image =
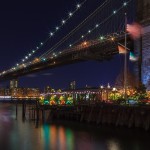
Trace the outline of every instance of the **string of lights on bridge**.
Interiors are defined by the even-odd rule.
[[[25,56],[22,60],[21,58],[22,62],[22,63],[26,62],[30,57],[34,55],[37,51],[43,47],[48,41],[50,39],[65,25],[69,20],[71,18],[72,18],[75,13],[84,5],[87,0],[85,0],[81,3],[78,3],[76,6],[75,10],[74,11],[70,11],[68,14],[68,16],[64,19],[62,19],[61,23],[55,27],[55,29],[49,33],[49,36],[45,41],[40,43],[41,44],[37,46],[36,49],[31,51],[26,55]],[[17,62],[16,66],[15,66],[11,68],[16,68],[14,67],[21,65],[18,63]]]
[[[91,34],[94,30],[100,27],[100,25],[110,18],[118,13],[123,7],[127,6],[127,4],[132,0],[127,1],[129,2],[125,2],[124,1],[123,6],[121,6],[118,10],[114,10],[112,14],[101,22],[101,23],[97,23],[91,30],[87,30],[89,31],[83,35],[80,36],[80,39],[79,39],[72,44],[69,45],[69,48],[73,47],[79,40],[84,39],[87,35]],[[29,55],[25,57],[25,59],[22,60],[24,63],[18,64],[17,63],[17,67],[15,66],[12,68],[6,71],[2,71],[4,72],[0,73],[0,76],[4,75],[5,73],[14,71],[23,67],[24,68],[25,68],[30,65],[34,63],[39,63],[41,60],[38,58],[36,58],[33,62],[29,62],[25,63],[25,60],[26,59],[27,61],[28,57],[28,56],[32,56],[36,51],[36,50],[33,50],[31,54],[30,52]],[[120,34],[116,32],[110,35],[102,36],[99,37],[99,40],[103,42],[109,40],[110,42],[110,40],[114,41],[115,39],[115,35],[117,36]],[[72,13],[72,15],[70,13],[69,17],[70,16],[69,18],[65,20],[66,21],[81,7],[85,2],[86,0],[80,4],[77,5],[77,9]],[[59,53],[54,53],[52,54],[53,56],[49,58],[52,59],[57,56],[63,54],[63,52],[61,51],[57,52]],[[83,43],[79,45],[87,46],[88,41],[84,41],[85,42],[81,42]],[[45,44],[43,43],[40,44],[41,47],[37,47],[37,51],[39,49]],[[42,61],[46,61],[46,58],[43,58]],[[53,35],[55,34],[51,35],[51,38]],[[67,22],[63,22],[65,23]],[[64,25],[63,23],[62,25]],[[53,33],[55,33],[54,31]],[[55,62],[54,63],[55,65]]]
[[[127,2],[124,2],[122,8],[121,6],[118,10],[114,10],[113,13],[101,22],[96,24],[93,28],[88,30],[88,32],[80,36],[80,38],[74,42],[74,43],[69,45],[69,47],[71,47],[75,45],[77,43],[82,39],[82,40],[87,36],[93,32],[93,31],[97,29],[109,19],[113,16],[117,14],[123,7],[127,6],[127,5],[131,0]],[[115,37],[113,36],[108,35],[104,36],[100,36],[99,39],[101,40],[105,40],[103,39],[107,40],[111,40],[114,41],[115,39]],[[116,32],[111,35],[115,35],[116,33],[116,35],[119,33]],[[83,43],[86,44],[86,42]]]
[[[63,43],[69,38],[77,31],[84,25],[82,24],[84,24],[91,18],[97,14],[99,10],[102,10],[107,4],[111,2],[111,0],[106,0],[99,6],[97,6],[99,7],[95,10],[87,17],[78,25],[66,35],[57,43],[54,45],[47,51],[38,58],[41,59],[46,59],[44,58],[46,54],[47,57],[49,54],[51,55],[52,50],[53,51],[59,46]]]
[[[120,10],[126,6],[127,6],[127,5],[131,0],[127,2],[124,2],[122,6],[118,9],[113,11],[112,14],[105,19],[101,22],[96,24],[93,28],[88,30],[85,34],[81,35],[80,38],[73,43],[71,44],[69,44],[68,48],[72,48],[74,46],[81,40],[83,41],[85,37],[92,33],[92,32],[100,27],[101,27],[102,23],[103,24],[113,16],[117,14]],[[53,50],[53,48],[49,50],[50,51],[45,53],[48,54],[52,54],[51,60],[53,57],[57,57],[58,54],[60,54],[63,52],[58,52],[58,53],[56,56],[56,53],[52,52],[56,49],[54,48]],[[106,35],[108,36],[99,36],[101,37],[98,39],[103,40],[105,39],[106,40],[110,40],[110,35]],[[45,61],[47,59],[43,57],[45,56],[43,54],[42,57],[39,58]],[[87,44],[87,42],[85,41],[82,43],[80,44],[86,46]],[[111,36],[111,40],[115,41],[113,40],[116,38]],[[113,33],[114,35],[119,33]],[[53,47],[57,47],[57,43],[56,46]]]

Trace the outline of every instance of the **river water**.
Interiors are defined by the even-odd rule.
[[[131,129],[111,127],[103,126],[85,125],[85,123],[62,122],[58,122],[47,124],[40,123],[39,126],[36,126],[34,121],[29,120],[28,117],[24,121],[22,118],[22,112],[21,104],[18,108],[18,116],[16,117],[15,109],[15,105],[9,104],[4,104],[0,103],[0,150],[150,150],[150,132],[147,132],[141,129]]]

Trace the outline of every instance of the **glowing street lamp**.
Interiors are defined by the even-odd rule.
[[[102,84],[100,87],[101,98],[101,102],[103,99],[103,92],[104,86]]]
[[[106,91],[107,93],[106,92],[107,96],[107,101],[108,99],[108,97],[110,89],[111,88],[109,83],[108,83]]]
[[[115,100],[117,88],[116,90],[115,86],[112,90],[112,91],[114,94],[114,98],[113,99]]]

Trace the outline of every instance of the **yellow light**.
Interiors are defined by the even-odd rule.
[[[83,41],[83,45],[86,46],[87,44],[86,40],[84,43]]]
[[[114,41],[116,39],[113,37],[111,37],[111,40]]]

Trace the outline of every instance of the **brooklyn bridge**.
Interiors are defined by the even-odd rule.
[[[4,70],[0,73],[0,81],[2,81],[19,78],[19,77],[46,69],[74,63],[81,61],[94,60],[98,61],[107,60],[113,59],[113,56],[118,54],[118,44],[125,46],[125,34],[126,36],[126,49],[133,49],[135,54],[139,58],[135,65],[135,71],[137,78],[145,84],[150,89],[150,52],[149,54],[150,47],[149,43],[150,35],[150,2],[147,0],[142,1],[138,0],[131,0],[124,2],[119,0],[113,1],[109,0],[105,0],[99,7],[88,16],[86,18],[59,41],[49,48],[49,47],[45,46],[49,41],[49,39],[44,42],[41,42],[35,49],[30,52],[19,62],[11,68]],[[137,40],[130,38],[130,33],[126,32],[125,16],[126,14],[127,20],[126,24],[135,22],[140,23],[143,29],[143,32]],[[50,39],[58,31],[60,27],[56,27],[55,31],[50,33]],[[69,13],[68,19],[62,21],[62,27],[69,18],[73,17],[73,13]],[[44,45],[46,50],[43,54],[38,54],[39,49],[43,49]],[[77,5],[76,12],[83,5],[87,2],[85,0],[81,5]]]

